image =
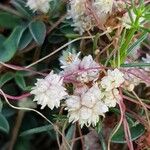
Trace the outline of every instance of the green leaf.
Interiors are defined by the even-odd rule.
[[[131,137],[132,141],[133,141],[140,137],[145,131],[145,129],[143,125],[142,124],[138,124],[134,126],[132,126],[130,127]],[[124,130],[122,126],[121,126],[114,136],[112,137],[111,142],[116,143],[126,143],[124,132]]]
[[[52,33],[48,38],[48,42],[54,44],[58,44],[66,40],[66,39],[62,34]]]
[[[9,106],[5,106],[4,108],[3,106],[2,113],[6,118],[7,118],[11,117],[17,113],[15,109],[10,108]]]
[[[30,31],[32,35],[32,36],[38,45],[42,45],[45,39],[46,33],[46,28],[45,24],[41,21],[36,20],[32,22],[31,22],[29,26]]]
[[[28,46],[29,44],[32,40],[32,36],[29,30],[27,28],[23,33],[22,38],[21,36],[20,42],[18,46],[18,49],[21,50]]]
[[[0,113],[2,111],[3,105],[1,98],[0,99]]]
[[[129,55],[132,50],[133,52],[136,48],[138,46],[145,40],[148,34],[149,33],[144,32],[137,41],[132,44],[128,49],[127,51],[127,55]]]
[[[16,53],[17,49],[19,43],[23,32],[25,28],[21,26],[18,26],[15,28],[14,29],[10,36],[8,37],[0,48],[0,55],[1,53],[0,57],[0,61],[6,62],[10,60],[14,55]]]
[[[34,134],[43,132],[47,132],[53,129],[53,126],[49,125],[45,125],[45,126],[35,128],[24,131],[19,135],[22,136],[28,136]]]
[[[0,45],[2,45],[2,44],[6,39],[1,33],[0,35]]]
[[[0,113],[0,131],[7,133],[9,133],[9,126],[8,122],[4,116]]]
[[[30,9],[26,7],[26,3],[25,2],[21,0],[22,1],[18,0],[11,0],[11,3],[18,11],[19,12],[25,17],[30,19],[31,17],[32,12],[31,11]]]
[[[75,32],[74,33],[74,28],[70,27],[70,25],[67,25],[60,28],[61,33],[63,33],[66,38],[72,39],[80,37],[80,35]],[[59,37],[58,36],[58,38],[59,38]]]
[[[150,33],[150,29],[149,28],[139,27],[145,32]]]
[[[71,126],[68,130],[65,137],[66,137],[67,140],[71,140],[73,137],[73,136],[75,129],[75,125],[71,125]]]
[[[11,29],[15,27],[21,23],[21,19],[18,17],[11,14],[7,12],[0,12],[0,27],[2,27]]]
[[[121,67],[150,67],[150,63],[130,63],[128,64],[122,64]]]
[[[30,148],[30,143],[31,145],[30,141],[30,137],[20,137],[18,138],[17,139],[17,140],[14,146],[14,150],[29,150]]]
[[[132,141],[133,141],[140,137],[145,131],[145,127],[134,119],[134,116],[131,114],[126,112],[125,115],[130,129],[131,135],[131,137]],[[111,140],[114,143],[126,143],[124,131],[124,129],[122,125],[114,135]],[[111,108],[110,111],[111,111],[118,115],[119,114],[120,116],[120,110],[116,108]]]
[[[6,83],[12,79],[13,79],[14,75],[12,72],[8,72],[4,74],[0,77],[0,87],[1,87]]]
[[[18,86],[23,90],[27,89],[26,88],[26,84],[23,76],[16,75],[15,77],[15,81]]]
[[[53,0],[52,2],[51,0],[50,6],[49,17],[50,15],[51,19],[55,19],[59,17],[63,14],[64,14],[66,9],[65,8],[65,3],[61,0]]]
[[[99,138],[101,145],[102,150],[107,150],[107,149],[106,146],[107,148],[104,137],[103,136],[102,132],[101,132],[97,135],[99,135]]]

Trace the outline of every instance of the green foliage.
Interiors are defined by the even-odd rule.
[[[129,113],[125,113],[126,117],[129,127],[131,135],[131,140],[133,141],[137,139],[142,135],[143,135],[145,131],[145,127],[134,118],[134,116]],[[114,143],[126,143],[124,129],[122,124],[119,129],[117,131],[113,136],[111,140]],[[120,111],[118,109],[114,108],[112,108],[111,111],[118,115],[120,115]]]
[[[29,26],[30,32],[32,35],[32,36],[36,42],[37,44],[42,45],[45,39],[46,33],[46,28],[45,24],[41,21],[36,20],[32,22],[31,22]]]
[[[138,46],[147,38],[148,34],[149,33],[144,32],[140,37],[140,38],[135,41],[128,49],[127,51],[127,55],[131,54],[129,53],[133,51],[138,47],[136,46]]]
[[[1,112],[3,107],[3,103],[1,99],[0,100],[0,112]]]
[[[48,132],[52,130],[53,128],[53,126],[49,125],[44,125],[46,126],[38,127],[24,131],[19,135],[22,136],[28,136],[39,133],[44,132]]]
[[[30,149],[30,138],[26,137],[21,138],[23,137],[19,138],[18,137],[17,143],[15,145],[14,150],[26,150]]]
[[[128,64],[123,64],[120,66],[125,67],[142,67],[140,68],[145,67],[150,67],[150,63],[130,63]]]
[[[14,28],[19,24],[21,24],[21,18],[18,17],[9,13],[5,12],[0,12],[0,19],[1,17],[0,22],[0,27],[9,28],[10,29]]]
[[[17,9],[19,13],[21,13],[22,16],[28,19],[31,19],[31,15],[32,13],[31,12],[33,11],[29,10],[30,9],[26,7],[26,5],[25,1],[21,0],[11,0],[11,4]]]
[[[75,129],[75,125],[71,125],[68,130],[66,134],[66,138],[68,141],[72,139],[73,137],[73,136]]]
[[[0,131],[8,134],[9,132],[9,125],[7,119],[2,115],[4,114],[0,113]]]
[[[143,125],[139,124],[135,124],[135,125],[130,126],[131,138],[132,142],[133,141],[137,139],[142,135],[143,135],[143,134],[145,131],[145,127]],[[112,138],[111,141],[111,142],[116,143],[126,143],[124,132],[124,130],[122,126],[119,128],[119,129]]]
[[[17,75],[19,74],[16,74],[15,79],[16,84],[23,90],[27,89],[26,88],[26,84],[23,76]]]
[[[23,32],[23,34],[20,40],[18,47],[19,50],[21,50],[27,47],[32,40],[33,39],[31,34],[28,28]]]
[[[1,87],[6,83],[12,79],[14,78],[14,73],[10,72],[8,72],[6,73],[1,76],[0,77],[0,87]]]
[[[6,62],[10,60],[15,54],[17,50],[21,37],[25,29],[25,27],[21,26],[16,26],[11,34],[4,42],[1,46],[0,49],[0,53],[1,53],[0,57],[0,61]]]
[[[6,38],[2,35],[0,33],[0,44],[2,44],[5,40]]]

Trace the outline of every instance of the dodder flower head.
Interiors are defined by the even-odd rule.
[[[77,63],[81,61],[79,59],[80,51],[79,53],[75,53],[77,52],[73,50],[72,52],[71,52],[67,50],[68,51],[63,51],[63,53],[61,57],[60,56],[59,60],[61,64],[61,68],[63,69],[68,67],[69,65],[74,64],[79,64]]]
[[[74,95],[69,97],[66,101],[67,106],[66,109],[68,110],[69,122],[74,122],[79,121],[79,125],[80,124],[82,128],[83,126],[84,125],[89,126],[91,125],[96,126],[96,124],[99,120],[100,115],[101,116],[104,116],[104,113],[108,111],[108,107],[100,100],[103,98],[103,94],[101,92],[99,86],[98,88],[98,84],[94,84],[93,86],[84,93],[83,93],[80,95]]]
[[[98,11],[101,11],[103,13],[107,13],[111,12],[113,3],[113,0],[94,0],[93,4],[96,6],[98,7],[96,8],[100,8],[102,9]]]
[[[109,107],[115,107],[117,103],[121,98],[120,94],[119,93],[118,89],[114,89],[110,91],[106,91],[105,90],[104,95],[103,99],[102,99],[105,104]]]
[[[91,55],[87,55],[89,56],[85,56],[82,60],[79,65],[79,70],[82,71],[78,73],[78,75],[77,80],[84,83],[84,82],[87,83],[90,81],[96,80],[98,78],[99,74],[99,64],[94,61]]]
[[[112,72],[112,70],[108,70],[107,73],[107,75],[102,78],[101,84],[102,88],[103,88],[107,91],[109,91],[115,88],[117,88],[125,81],[124,78],[124,74],[120,71],[118,69],[114,69]]]
[[[50,8],[50,4],[48,3],[52,0],[27,0],[27,4],[26,5],[31,9],[34,11],[40,11],[44,13],[47,13]]]
[[[68,11],[68,19],[72,18],[73,20],[73,25],[71,25],[75,27],[75,31],[79,31],[80,34],[84,34],[82,33],[86,30],[88,30],[92,28],[92,24],[90,16],[87,16],[86,14],[86,10],[85,3],[86,5],[86,0],[70,0],[70,7]]]
[[[68,12],[68,18],[72,18],[73,22],[73,26],[75,27],[75,31],[79,31],[80,34],[82,34],[86,31],[93,29],[94,26],[96,26],[96,19],[97,21],[99,20],[101,25],[104,24],[108,17],[108,14],[112,11],[113,1],[114,0],[91,0],[93,1],[85,0],[70,0],[70,6]],[[89,11],[90,9],[90,13]]]
[[[63,82],[63,78],[62,77],[58,75],[53,73],[53,71],[43,79],[38,79],[36,85],[35,83],[35,87],[32,88],[31,94],[34,94],[35,96],[34,101],[38,101],[36,102],[42,106],[41,109],[43,109],[46,105],[51,109],[55,108],[54,107],[58,108],[60,105],[60,101],[65,98],[66,95],[67,97],[66,89],[62,86]]]
[[[87,83],[89,82],[97,79],[99,75],[99,64],[94,61],[91,55],[85,56],[81,61],[78,57],[78,54],[77,56],[73,56],[75,57],[74,61],[72,61],[72,62],[68,64],[70,65],[65,65],[65,68],[63,65],[62,67],[64,70],[60,73],[64,76],[70,76],[70,79],[75,80],[73,81],[77,80],[79,82],[83,83]]]

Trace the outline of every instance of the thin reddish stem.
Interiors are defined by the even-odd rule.
[[[123,95],[123,98],[129,101],[142,106],[140,102],[139,102],[134,99],[127,96]],[[149,109],[150,109],[150,105],[145,104],[145,107]]]
[[[131,140],[131,135],[128,123],[126,119],[125,114],[126,108],[123,101],[123,95],[121,89],[119,88],[120,93],[121,97],[121,98],[118,104],[119,104],[120,109],[121,113],[122,122],[124,127],[125,137],[125,138],[127,142],[128,147],[130,150],[134,150],[132,141]]]
[[[23,94],[19,96],[13,96],[6,94],[5,95],[8,99],[15,100],[23,100],[23,99],[28,97],[32,95],[30,93],[26,93],[24,94]],[[0,94],[1,95],[2,95],[1,91]]]
[[[7,63],[0,62],[0,64],[4,66],[13,70],[20,71],[26,71],[30,72],[44,76],[48,75],[45,73],[38,72],[30,69],[28,69],[24,67],[14,65],[10,64],[5,64]]]

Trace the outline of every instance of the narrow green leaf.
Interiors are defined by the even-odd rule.
[[[123,64],[120,66],[125,67],[150,67],[150,63],[131,63],[127,64]]]
[[[7,12],[0,12],[0,27],[9,28],[10,29],[15,27],[21,23],[21,19],[18,17]]]
[[[100,143],[101,141],[101,146],[102,150],[107,150],[106,146],[107,148],[104,137],[103,136],[102,132],[101,132],[97,135],[99,135]]]
[[[46,28],[45,24],[41,21],[36,20],[32,22],[31,22],[29,26],[30,31],[32,35],[32,36],[36,42],[37,44],[42,45],[45,39],[46,33]]]
[[[136,29],[135,28],[131,28],[128,32],[126,36],[126,39],[122,45],[121,44],[120,51],[120,64],[122,64],[126,59],[127,55],[127,51],[129,47],[129,45],[133,37],[135,32],[136,32]]]
[[[54,128],[50,125],[46,125],[44,126],[35,128],[24,131],[19,135],[22,136],[28,136],[34,134],[43,132],[47,132],[53,129]]]
[[[67,140],[71,140],[73,137],[74,132],[75,128],[75,125],[71,125],[71,126],[68,130],[65,137],[66,137]]]
[[[15,28],[14,29],[10,36],[8,37],[0,48],[0,55],[1,53],[0,57],[0,61],[6,62],[8,61],[13,57],[17,50],[18,45],[20,41],[20,39],[25,28],[21,26],[18,26]]]
[[[4,74],[0,77],[0,87],[1,87],[6,83],[12,79],[13,79],[14,75],[12,72],[8,72]]]
[[[7,133],[9,133],[9,126],[8,122],[4,116],[0,113],[0,131]]]
[[[145,32],[146,32],[150,33],[150,29],[149,28],[139,27]]]
[[[149,33],[144,32],[137,41],[132,44],[128,49],[127,51],[127,55],[129,55],[132,50],[133,52],[136,48],[138,46],[145,40],[148,34]]]

